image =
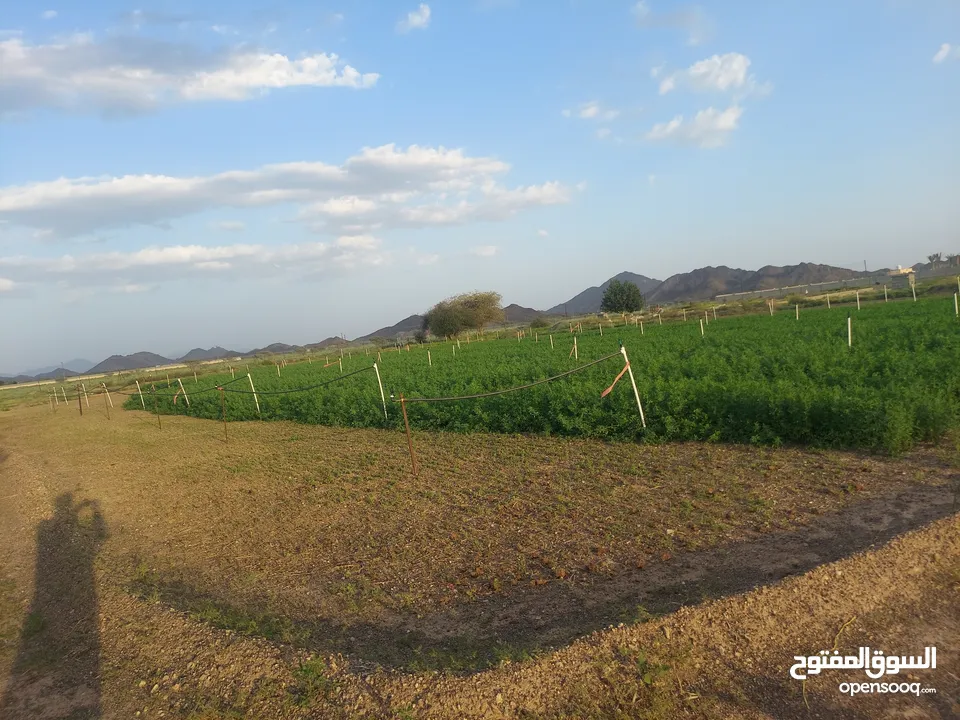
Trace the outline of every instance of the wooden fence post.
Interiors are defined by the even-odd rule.
[[[252,391],[259,419],[263,420],[262,419],[262,415],[254,385],[249,371],[247,374],[249,383]]]
[[[643,429],[647,428],[646,427],[645,419],[638,391],[634,376],[625,347],[621,345],[621,352],[625,360],[627,366],[628,372],[640,415]]]

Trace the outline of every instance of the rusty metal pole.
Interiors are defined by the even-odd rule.
[[[155,384],[152,387],[154,398],[155,410],[157,415],[158,421],[158,429],[162,430],[161,416],[159,411],[158,398],[156,391]]]
[[[413,473],[415,477],[418,475],[418,469],[414,450],[406,408],[405,401],[403,394],[401,392],[400,398],[402,413],[404,419],[406,434],[408,442],[408,446],[411,458]]]
[[[224,435],[225,443],[228,442],[227,433],[227,424],[225,404],[225,396],[223,386],[219,387],[221,398],[222,415],[224,428]]]

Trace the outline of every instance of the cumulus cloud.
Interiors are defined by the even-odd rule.
[[[46,44],[33,45],[17,37],[0,41],[0,116],[42,108],[106,114],[126,114],[147,112],[164,105],[183,102],[218,100],[245,100],[270,90],[297,86],[367,88],[374,86],[380,76],[376,73],[362,73],[341,61],[337,55],[320,53],[295,59],[280,54],[240,47],[216,51],[205,51],[193,46],[139,37],[113,37],[98,41],[90,34],[78,34],[64,40]]]
[[[941,63],[951,58],[955,59],[960,58],[960,47],[954,47],[949,43],[943,43],[935,55],[933,56],[932,61],[935,65]]]
[[[549,232],[547,230],[543,229],[538,229],[537,233],[539,237],[545,238],[549,236]]]
[[[478,246],[470,248],[469,252],[473,255],[480,257],[492,257],[496,255],[498,250],[497,246],[491,245],[485,245],[483,246]]]
[[[677,143],[694,145],[705,148],[715,148],[723,145],[732,131],[737,129],[743,110],[735,105],[721,111],[712,107],[700,111],[690,120],[685,120],[681,114],[668,122],[656,124],[646,135],[647,139],[653,141],[672,141]]]
[[[561,114],[565,117],[577,117],[581,119],[587,119],[608,121],[616,118],[620,114],[618,110],[607,108],[603,109],[598,101],[590,101],[580,105],[577,109],[573,110],[569,109],[564,109]]]
[[[406,33],[415,29],[426,29],[429,25],[431,18],[431,9],[427,4],[421,3],[417,9],[408,13],[407,16],[398,22],[396,28],[397,32],[402,33]]]
[[[527,208],[567,203],[570,199],[570,189],[558,182],[508,188],[496,180],[510,169],[508,164],[494,158],[469,156],[459,149],[413,146],[402,150],[393,144],[364,149],[340,165],[304,161],[262,166],[254,170],[233,170],[206,176],[182,177],[146,175],[68,178],[0,188],[0,220],[39,231],[47,241],[136,225],[168,227],[171,220],[217,208],[252,208],[283,204],[299,205],[296,218],[311,230],[332,235],[360,235],[391,228],[415,228],[505,219]]]
[[[745,92],[763,89],[757,83],[753,76],[749,74],[750,58],[740,53],[732,52],[721,55],[717,54],[693,64],[687,69],[669,74],[661,79],[659,89],[661,96],[681,87],[697,92],[717,92],[738,91],[741,95]]]
[[[122,292],[142,292],[165,280],[218,277],[233,279],[281,274],[296,274],[303,275],[334,272],[359,265],[376,265],[385,262],[387,256],[381,251],[379,239],[343,237],[332,243],[317,242],[286,245],[241,244],[214,246],[190,245],[156,246],[128,252],[117,251],[76,256],[69,254],[54,257],[0,256],[0,273],[11,278],[10,284],[56,283],[65,287],[88,286],[106,286]]]
[[[680,8],[676,10],[662,13],[654,11],[650,3],[644,0],[640,0],[631,7],[631,12],[639,26],[645,28],[674,28],[686,32],[688,45],[698,45],[704,41],[710,33],[710,23],[702,10],[698,7]]]
[[[48,20],[53,19],[57,17],[58,13],[56,10],[45,10],[41,15],[41,19]]]
[[[0,293],[7,292],[12,292],[16,285],[13,281],[7,278],[0,277]]]

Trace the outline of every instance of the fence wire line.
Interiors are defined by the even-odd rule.
[[[431,398],[403,398],[403,402],[409,403],[414,402],[437,402],[476,399],[500,395],[531,388],[546,383],[554,381],[615,357],[622,357],[621,353],[617,352],[603,357],[587,364],[548,378],[540,380],[524,385],[507,389],[472,395],[451,397]],[[401,402],[401,400],[393,399],[394,402]]]
[[[213,391],[231,384],[242,381],[246,379],[246,374],[225,383],[197,390],[191,390],[189,395],[198,395],[207,392]],[[159,397],[173,397],[183,393],[178,390],[175,394],[157,392],[149,388],[146,392],[147,395]],[[140,395],[138,392],[125,392],[118,390],[112,390],[114,394],[131,397]],[[173,387],[172,383],[167,387]],[[154,384],[152,380],[150,385]]]

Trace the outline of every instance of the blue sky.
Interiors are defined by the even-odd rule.
[[[142,350],[173,354],[196,346],[255,347],[274,342],[309,343],[341,332],[351,338],[424,310],[450,293],[496,288],[508,303],[547,308],[625,269],[661,279],[704,265],[758,266],[809,261],[858,268],[913,264],[934,251],[960,252],[960,3],[955,0],[880,0],[752,2],[437,0],[428,3],[358,0],[306,3],[124,3],[87,1],[7,4],[0,28],[0,372]]]

